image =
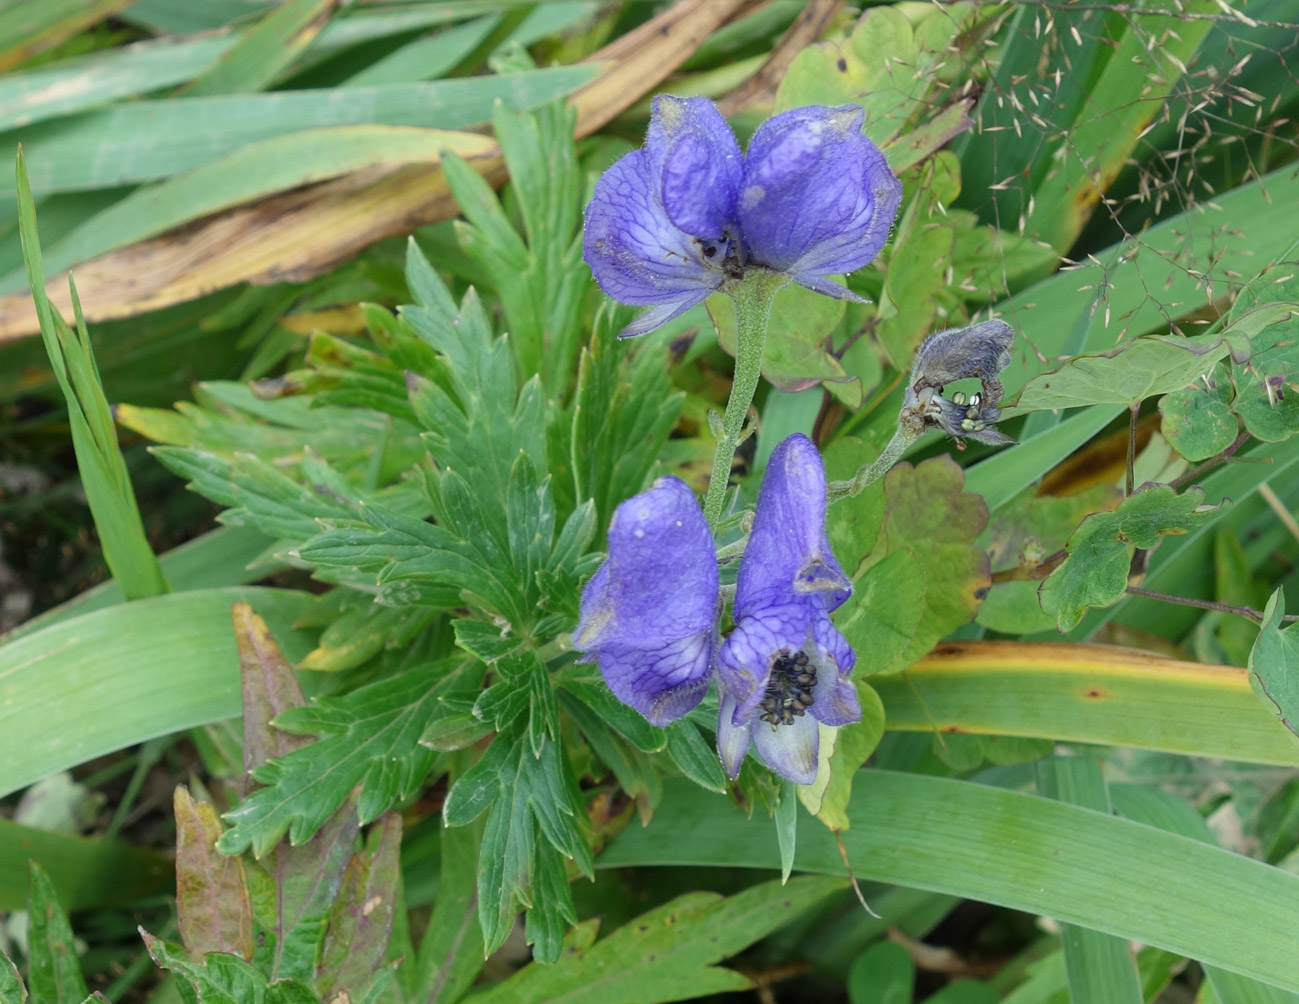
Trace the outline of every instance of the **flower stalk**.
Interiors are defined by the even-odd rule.
[[[745,420],[760,377],[772,304],[776,292],[790,280],[788,275],[766,269],[750,268],[743,279],[730,281],[722,290],[732,297],[736,309],[737,327],[734,378],[722,422],[721,436],[716,447],[709,484],[703,507],[708,526],[715,528],[721,516],[733,458],[741,440]]]

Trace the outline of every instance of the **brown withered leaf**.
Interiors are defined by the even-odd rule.
[[[77,285],[86,319],[92,322],[128,317],[192,299],[240,283],[301,282],[325,272],[375,242],[458,214],[444,175],[436,165],[370,168],[235,208],[76,266]],[[592,55],[588,61],[604,65],[602,74],[570,97],[578,112],[576,134],[580,138],[593,133],[656,86],[743,6],[741,0],[683,0]],[[26,291],[0,298],[0,342],[38,331],[32,299]],[[495,186],[505,181],[503,161],[494,147],[469,162]],[[53,306],[72,317],[66,282],[57,277],[49,282]]]
[[[223,830],[215,808],[207,802],[196,802],[184,786],[178,786],[173,797],[177,832],[176,863],[178,920],[181,937],[188,951],[198,960],[210,952],[227,952],[251,960],[253,953],[252,911],[242,859],[221,854],[214,845]]]

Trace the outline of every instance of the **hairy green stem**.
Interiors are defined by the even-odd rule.
[[[827,486],[827,499],[831,503],[860,494],[869,485],[883,477],[900,459],[910,445],[919,437],[919,433],[908,426],[900,425],[878,458],[873,462],[862,467],[852,479],[832,482]]]
[[[729,282],[722,288],[735,302],[737,326],[734,379],[722,422],[722,434],[717,444],[708,488],[704,502],[704,513],[710,527],[715,527],[720,519],[734,454],[740,443],[745,419],[760,377],[772,302],[776,291],[788,281],[789,276],[762,269],[750,269],[743,280]]]

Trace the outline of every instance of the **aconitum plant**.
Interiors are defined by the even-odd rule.
[[[798,107],[760,125],[745,155],[721,114],[706,98],[657,97],[645,146],[617,161],[599,180],[586,212],[584,255],[603,291],[618,301],[651,308],[620,333],[626,338],[653,330],[720,290],[735,300],[739,331],[736,374],[701,516],[683,483],[668,478],[620,506],[609,531],[609,559],[586,587],[575,645],[598,665],[614,694],[659,726],[682,716],[700,702],[715,669],[719,685],[718,748],[729,776],[735,777],[751,744],[766,763],[790,781],[807,785],[816,779],[819,724],[842,726],[862,717],[856,691],[846,679],[856,656],[828,618],[852,591],[825,538],[827,487],[819,453],[807,436],[793,435],[777,447],[770,460],[734,599],[735,630],[718,652],[718,584],[709,528],[718,522],[731,461],[760,372],[773,294],[789,281],[839,299],[860,299],[827,275],[859,269],[879,255],[898,210],[902,189],[881,151],[862,133],[862,107]]]

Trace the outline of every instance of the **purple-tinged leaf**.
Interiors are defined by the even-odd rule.
[[[400,886],[401,816],[390,811],[370,830],[366,849],[354,855],[348,866],[341,891],[335,903],[317,972],[316,987],[328,998],[335,991],[358,991],[367,984],[383,964],[393,924]]]
[[[250,960],[253,955],[252,912],[242,860],[220,854],[215,847],[223,829],[214,806],[194,799],[184,786],[178,786],[173,794],[177,834],[177,908],[180,933],[187,950],[199,959],[211,952],[228,952]]]
[[[246,773],[276,757],[285,755],[310,743],[312,739],[273,728],[271,721],[282,712],[306,702],[292,668],[282,655],[265,622],[247,603],[233,604],[232,613],[240,664],[244,718],[244,768]]]
[[[266,963],[271,979],[311,980],[331,909],[342,885],[348,862],[353,854],[359,829],[355,791],[310,842],[297,846],[281,843],[252,872],[253,903],[256,919],[270,937],[270,956]]]

